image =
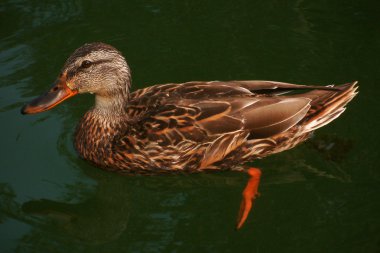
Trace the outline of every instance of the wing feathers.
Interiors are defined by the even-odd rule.
[[[276,134],[284,131],[288,129],[298,123],[306,114],[310,107],[310,99],[306,98],[284,98],[279,101],[274,100],[262,101],[268,103],[267,105],[263,105],[259,106],[258,103],[255,104],[256,108],[251,108],[247,111],[242,114],[246,120],[245,124],[245,128],[249,130],[253,135],[254,138],[265,138]]]
[[[214,141],[207,147],[205,152],[201,163],[200,168],[203,169],[212,164],[223,159],[225,156],[238,147],[245,141],[249,133],[245,131],[235,131],[237,132],[232,132],[222,135]]]

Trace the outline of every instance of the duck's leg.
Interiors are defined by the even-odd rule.
[[[240,208],[238,216],[236,229],[240,229],[243,225],[248,216],[253,204],[254,199],[259,195],[258,190],[261,174],[261,170],[257,168],[249,168],[247,172],[250,177],[244,190],[242,193],[242,198],[240,206]]]

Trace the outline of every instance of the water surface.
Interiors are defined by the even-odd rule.
[[[376,1],[283,1],[154,1],[45,1],[5,0],[0,3],[0,109],[1,130],[0,189],[0,252],[380,252],[380,146],[379,95],[380,73],[380,4]],[[132,69],[134,90],[157,83],[197,80],[273,80],[306,84],[337,84],[356,80],[360,81],[360,94],[338,120],[318,131],[310,141],[290,151],[258,161],[253,164],[263,169],[261,194],[244,228],[236,233],[234,226],[241,193],[248,176],[235,172],[145,177],[123,177],[99,170],[79,159],[72,146],[72,136],[76,123],[93,102],[92,96],[75,97],[47,113],[23,117],[19,112],[21,106],[51,85],[69,54],[84,42],[101,41],[112,44],[124,53]]]

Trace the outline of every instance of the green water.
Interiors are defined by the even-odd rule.
[[[0,127],[1,132],[0,173],[0,252],[380,252],[380,122],[379,118],[380,52],[380,4],[376,1],[275,1],[157,1],[153,0],[111,1],[47,1],[3,0],[0,4]],[[244,174],[235,172],[164,176],[121,176],[99,170],[79,159],[72,146],[72,136],[77,121],[93,102],[92,96],[78,96],[46,113],[23,117],[19,112],[22,105],[48,88],[55,79],[68,55],[84,42],[101,41],[112,44],[124,53],[132,69],[134,89],[158,83],[198,80],[270,80],[319,85],[360,80],[360,93],[338,120],[318,131],[310,141],[290,151],[255,162],[263,171],[261,194],[245,226],[239,232],[234,229],[241,193],[248,177]]]

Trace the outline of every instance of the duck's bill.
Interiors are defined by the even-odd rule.
[[[47,92],[39,97],[36,98],[22,108],[21,111],[22,114],[33,114],[43,112],[48,110],[54,107],[62,102],[67,99],[77,94],[78,91],[70,89],[67,85],[66,78],[59,78],[55,83],[51,89]]]

